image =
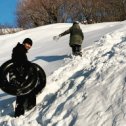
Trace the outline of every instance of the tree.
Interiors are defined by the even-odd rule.
[[[20,1],[17,7],[17,14],[16,12],[17,18],[17,22],[18,26],[28,28],[32,27],[36,27],[42,25],[54,23],[61,22],[68,22],[68,20],[78,20],[76,19],[81,18],[81,13],[82,11],[81,6],[79,2],[79,0],[52,0],[54,1],[48,0],[23,0],[21,1]]]
[[[46,0],[23,0],[19,2],[17,9],[17,21],[19,26],[22,27],[28,28],[32,27],[36,27],[42,25],[48,24],[55,23],[57,22],[58,12],[57,14],[58,10],[61,0],[52,0],[54,1]]]
[[[80,2],[80,0],[63,0],[62,4],[61,4],[59,12],[60,14],[59,15],[60,19],[59,22],[72,22],[76,20],[81,20],[83,16],[82,6]]]
[[[18,5],[17,8],[17,23],[19,27],[28,28],[35,27],[48,24],[56,23],[71,22],[76,20],[80,21],[84,20],[85,17],[89,22],[90,23],[90,19],[92,19],[94,23],[95,22],[112,21],[125,20],[126,18],[126,0],[20,0]]]
[[[81,3],[83,8],[84,15],[87,17],[92,17],[96,22],[111,21],[125,20],[126,18],[126,0],[80,0]]]

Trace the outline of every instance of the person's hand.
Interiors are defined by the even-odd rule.
[[[55,41],[59,40],[60,36],[61,35],[56,35],[58,36],[54,36],[53,39],[53,40],[57,40]]]

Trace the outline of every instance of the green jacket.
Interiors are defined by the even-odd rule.
[[[60,36],[64,36],[65,35],[70,34],[70,40],[69,45],[71,46],[75,44],[80,45],[82,44],[84,37],[83,33],[79,25],[80,24],[73,24],[73,26],[69,28],[69,29],[64,32],[60,34]]]

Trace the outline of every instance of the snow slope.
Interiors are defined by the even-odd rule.
[[[53,41],[52,38],[53,36],[58,34],[67,29],[72,24],[57,24],[49,25],[25,31],[10,35],[1,36],[0,39],[1,49],[0,55],[1,57],[0,62],[1,64],[10,58],[12,48],[16,45],[17,41],[22,41],[26,37],[31,37],[34,41],[33,48],[29,52],[28,56],[30,60],[39,64],[43,67],[47,74],[47,86],[43,91],[37,98],[38,103],[37,106],[23,116],[16,118],[10,117],[13,115],[12,104],[10,104],[14,101],[14,97],[8,95],[2,92],[1,91],[0,98],[0,112],[1,116],[0,121],[0,126],[67,126],[126,126],[126,119],[125,115],[126,111],[126,72],[126,21],[121,22],[117,22],[105,23],[86,25],[81,25],[85,36],[85,40],[83,44],[83,57],[76,57],[70,58],[67,56],[71,53],[71,49],[68,47],[68,43],[69,35],[65,36],[58,41]]]

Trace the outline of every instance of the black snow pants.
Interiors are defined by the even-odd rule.
[[[15,117],[17,117],[24,114],[25,110],[29,110],[33,108],[35,105],[36,107],[36,97],[35,93],[31,92],[30,93],[25,95],[19,96],[17,96],[16,101],[15,113]]]
[[[72,50],[72,54],[76,56],[78,55],[82,56],[81,47],[81,45],[73,44],[75,45],[71,45]]]

